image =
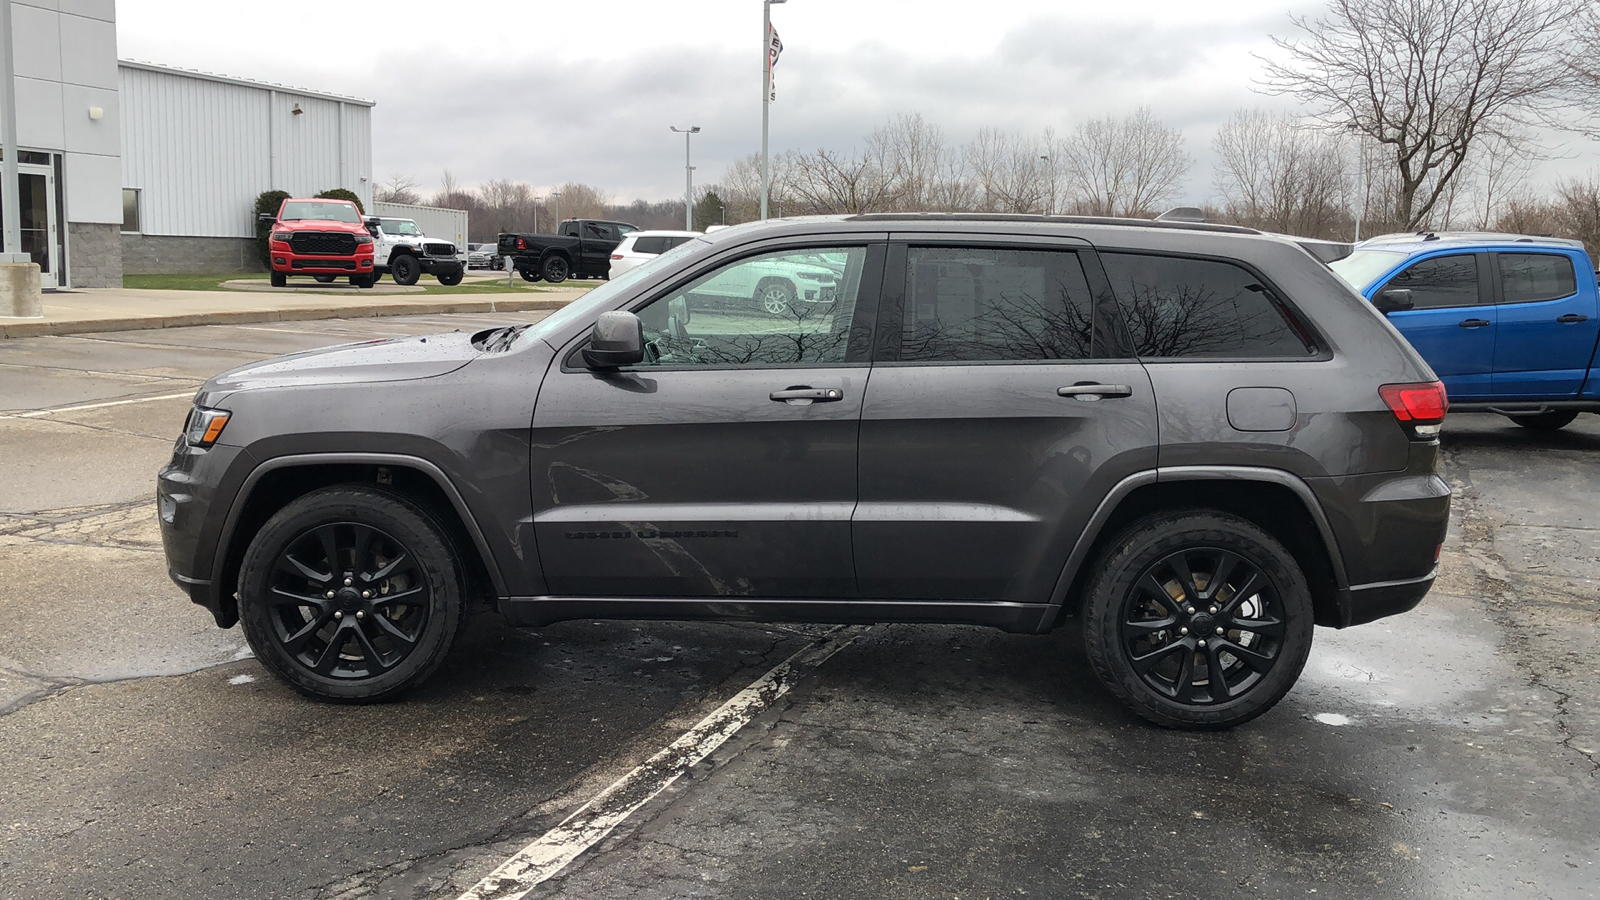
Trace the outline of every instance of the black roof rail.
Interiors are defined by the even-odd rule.
[[[1252,235],[1264,234],[1258,230],[1241,226],[1175,221],[1110,217],[992,213],[868,213],[846,216],[843,221],[862,222],[980,222],[1096,225],[1169,229]]]

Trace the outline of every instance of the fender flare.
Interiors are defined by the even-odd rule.
[[[497,597],[509,596],[498,564],[476,520],[459,491],[441,468],[424,458],[402,454],[358,452],[296,454],[271,458],[260,463],[247,475],[231,503],[219,537],[218,546],[221,550],[212,561],[212,582],[220,587],[224,568],[239,519],[255,487],[264,476],[278,470],[319,465],[382,465],[416,469],[431,478],[443,492],[454,508],[484,564]]]
[[[1347,618],[1351,607],[1348,577],[1336,537],[1314,492],[1301,478],[1287,471],[1262,467],[1208,465],[1199,466],[1158,467],[1129,475],[1114,485],[1097,507],[1074,545],[1058,579],[1040,622],[1041,631],[1048,630],[1058,617],[1072,585],[1107,523],[1122,501],[1139,488],[1158,483],[1222,480],[1268,483],[1287,488],[1300,499],[1311,517],[1328,555],[1334,573],[1338,605],[1341,616]]]

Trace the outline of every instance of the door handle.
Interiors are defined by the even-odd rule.
[[[1132,396],[1132,386],[1119,384],[1103,384],[1088,382],[1084,382],[1070,386],[1060,387],[1057,391],[1058,396],[1069,397],[1085,401],[1094,401],[1105,398],[1119,398]]]
[[[769,396],[771,400],[802,405],[814,402],[836,402],[843,399],[843,390],[836,388],[818,389],[805,386],[797,386],[772,392]]]
[[[1555,320],[1559,323],[1579,323],[1587,321],[1588,317],[1586,315],[1570,314],[1560,316]]]
[[[1467,328],[1477,328],[1486,327],[1492,324],[1488,321],[1474,318],[1461,321],[1458,327]]]

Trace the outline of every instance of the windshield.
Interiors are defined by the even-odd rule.
[[[361,220],[359,212],[354,205],[348,202],[326,200],[328,201],[285,201],[279,219],[283,221],[308,220],[324,220],[360,224]]]
[[[1368,250],[1356,250],[1350,255],[1330,264],[1332,270],[1359,292],[1363,291],[1379,277],[1397,265],[1404,259],[1406,254],[1392,251]]]
[[[531,338],[542,339],[573,322],[593,314],[596,309],[605,308],[616,295],[628,290],[659,268],[695,250],[704,241],[691,240],[649,259],[619,276],[615,277],[537,323],[523,334]]]
[[[383,231],[388,234],[412,236],[423,235],[421,231],[414,221],[406,219],[381,218],[380,224]]]

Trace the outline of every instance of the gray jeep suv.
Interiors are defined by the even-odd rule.
[[[531,326],[363,343],[294,355],[233,370],[206,383],[159,483],[159,510],[171,576],[225,628],[239,622],[261,662],[305,695],[341,701],[375,700],[417,685],[437,667],[457,636],[469,599],[486,596],[516,626],[600,617],[979,624],[1038,634],[1079,618],[1088,657],[1106,687],[1145,719],[1177,728],[1226,728],[1265,712],[1291,688],[1307,658],[1314,624],[1344,628],[1414,608],[1432,584],[1451,493],[1436,473],[1445,392],[1425,363],[1370,306],[1295,242],[1238,228],[1126,220],[955,215],[861,215],[735,226],[683,244]],[[831,302],[790,304],[776,314],[758,301],[779,282],[797,295],[829,289]],[[696,287],[753,276],[750,303],[709,300]]]

